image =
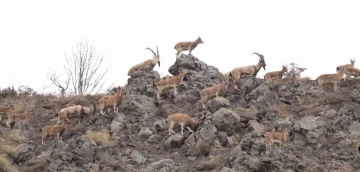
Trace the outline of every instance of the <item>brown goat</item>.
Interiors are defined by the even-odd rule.
[[[337,86],[337,84],[343,79],[345,72],[343,69],[340,73],[332,74],[323,74],[319,76],[316,80],[318,83],[318,88],[321,88],[322,85],[326,83],[333,83],[334,85],[334,91],[338,90],[337,89],[338,84]]]
[[[266,64],[263,55],[255,52],[255,53],[252,54],[257,54],[260,58],[258,63],[256,65],[252,65],[240,67],[235,68],[230,72],[230,76],[234,79],[234,85],[235,89],[239,90],[237,86],[238,83],[241,78],[246,78],[243,76],[249,75],[255,77],[261,68],[262,66],[265,71]]]
[[[175,48],[177,52],[176,53],[176,58],[178,58],[181,52],[184,51],[189,51],[189,54],[191,54],[192,50],[194,50],[197,46],[198,44],[202,44],[204,43],[200,37],[200,35],[195,41],[179,42],[174,46],[174,50]]]
[[[281,71],[277,71],[269,72],[264,75],[264,79],[266,80],[266,83],[268,83],[274,78],[278,80],[278,79],[282,79],[282,78],[284,74],[284,73],[288,71],[287,68],[288,67],[284,65],[283,64],[282,69]]]
[[[118,108],[122,101],[126,92],[126,90],[127,84],[120,89],[118,89],[114,95],[110,96],[105,96],[101,98],[98,102],[98,103],[100,106],[100,114],[103,115],[104,115],[104,111],[109,108],[113,108],[114,112],[114,113],[118,112]]]
[[[6,123],[7,128],[8,126],[10,129],[12,124],[13,125],[17,119],[20,120],[22,125],[24,124],[21,122],[29,119],[31,115],[28,113],[23,113],[21,114],[10,114],[8,119]],[[32,111],[31,109],[30,111]]]
[[[157,98],[160,99],[161,99],[160,97],[163,91],[166,90],[173,88],[174,88],[174,96],[178,94],[177,92],[177,88],[175,87],[179,86],[183,79],[185,74],[183,68],[180,68],[179,70],[179,74],[176,76],[171,77],[166,79],[161,80],[156,83],[157,89],[158,89],[157,94]]]
[[[169,125],[169,135],[175,134],[174,130],[173,132],[173,128],[176,124],[180,124],[181,128],[181,133],[183,136],[183,130],[185,126],[190,132],[194,132],[190,129],[190,127],[194,128],[197,127],[198,123],[198,122],[195,118],[191,118],[186,114],[182,114],[176,113],[178,114],[172,114],[167,117],[166,121]]]
[[[205,105],[207,102],[209,100],[219,96],[225,94],[226,91],[228,86],[228,82],[229,78],[227,74],[226,78],[223,74],[219,74],[223,76],[223,83],[215,85],[211,87],[206,88],[200,91],[200,95],[203,109],[207,109]]]
[[[344,79],[344,80],[348,79],[352,76],[355,76],[353,77],[358,78],[360,75],[360,70],[356,68],[352,67],[348,67],[344,69],[344,72],[346,76]]]
[[[336,67],[336,73],[339,73],[349,67],[354,67],[354,65],[356,61],[355,59],[350,59],[350,64],[347,64]]]
[[[265,138],[267,143],[266,144],[266,149],[267,151],[271,148],[274,143],[278,143],[279,145],[279,150],[281,150],[281,145],[285,143],[287,137],[286,136],[286,132],[284,128],[279,132],[266,132],[264,135]]]
[[[56,115],[58,118],[57,122],[56,124],[58,125],[62,123],[63,121],[67,121],[69,124],[70,122],[69,118],[75,116],[79,117],[79,125],[81,120],[84,116],[84,114],[90,115],[92,112],[92,115],[95,115],[96,107],[95,103],[92,100],[91,102],[93,106],[93,110],[92,108],[85,107],[80,105],[76,105],[61,109]]]
[[[40,130],[42,133],[42,144],[45,145],[45,139],[50,136],[57,136],[58,142],[63,142],[62,140],[62,136],[65,132],[65,130],[67,126],[68,122],[64,120],[61,125],[46,126],[44,127]]]
[[[10,113],[15,110],[14,106],[11,105],[6,107],[0,106],[0,122],[2,118],[4,116],[6,116],[7,117],[9,113]]]
[[[155,54],[155,53],[152,49],[148,48],[144,49],[147,50],[147,49],[150,50],[153,54],[155,56],[151,59],[149,59],[130,68],[130,70],[128,72],[128,76],[130,76],[135,72],[147,66],[151,67],[152,70],[154,68],[156,64],[158,64],[160,68],[160,57],[158,47],[156,47],[157,49],[157,54]]]

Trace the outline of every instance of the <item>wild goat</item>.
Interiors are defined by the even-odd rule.
[[[29,119],[31,115],[29,114],[33,111],[32,110],[28,110],[30,111],[29,113],[15,114],[10,114],[8,119],[6,123],[6,126],[10,128],[11,128],[11,125],[13,125],[17,119],[20,120],[22,125],[24,124],[21,122]]]
[[[64,120],[61,125],[46,126],[41,129],[40,128],[40,132],[42,132],[42,144],[45,145],[45,139],[50,136],[57,136],[58,142],[63,142],[62,140],[62,136],[64,133],[68,123]]]
[[[227,90],[229,77],[227,73],[226,77],[222,74],[221,73],[218,75],[222,75],[223,79],[223,83],[215,85],[211,87],[206,88],[200,91],[200,95],[203,109],[207,109],[205,105],[207,102],[209,100],[219,96],[225,94],[226,90]]]
[[[264,79],[266,80],[266,83],[269,83],[273,78],[278,79],[282,79],[282,78],[284,74],[284,73],[288,71],[287,66],[283,65],[282,68],[282,70],[281,71],[277,71],[269,72],[264,75]]]
[[[14,106],[12,105],[5,107],[0,107],[0,122],[2,118],[4,116],[8,116],[8,114],[15,110]]]
[[[256,77],[257,74],[261,68],[262,66],[265,71],[266,64],[263,55],[255,52],[251,54],[256,54],[260,57],[259,61],[256,65],[252,65],[240,67],[235,68],[230,72],[230,76],[234,79],[234,85],[235,89],[239,90],[237,86],[238,83],[241,78],[246,78],[243,76],[247,75],[251,75],[250,76]]]
[[[61,109],[56,115],[58,118],[57,122],[56,124],[58,125],[62,123],[64,121],[68,121],[66,122],[70,123],[69,117],[73,115],[79,117],[79,125],[82,118],[83,118],[84,114],[90,115],[91,113],[94,115],[95,115],[96,107],[95,103],[92,100],[91,102],[93,106],[93,109],[91,108],[79,105],[76,105]]]
[[[152,69],[154,68],[156,64],[158,64],[160,68],[160,57],[158,47],[156,47],[157,49],[157,54],[155,54],[155,53],[152,49],[148,48],[144,49],[147,50],[147,49],[149,50],[153,53],[154,57],[136,65],[131,68],[130,69],[128,72],[128,76],[130,76],[135,72],[139,70],[144,67],[148,66]]]
[[[117,90],[115,94],[111,96],[105,96],[101,98],[98,102],[98,103],[100,106],[100,114],[103,115],[104,115],[104,111],[109,108],[113,108],[114,112],[114,113],[118,112],[118,108],[122,101],[126,92],[127,83],[126,85],[122,87],[123,88]]]
[[[273,147],[271,146],[275,143],[278,143],[279,147],[279,150],[281,150],[281,145],[285,143],[286,139],[286,132],[284,128],[279,132],[266,132],[264,135],[264,136],[266,140],[266,151],[267,151]]]
[[[171,77],[166,79],[161,80],[156,83],[157,89],[158,89],[157,94],[157,98],[160,99],[161,99],[160,97],[163,91],[166,90],[173,88],[174,88],[174,96],[178,94],[177,92],[177,88],[175,87],[179,86],[183,79],[185,74],[183,68],[180,68],[179,70],[179,74],[176,76]]]
[[[189,54],[191,54],[192,50],[194,50],[197,46],[198,44],[202,44],[204,43],[200,37],[200,35],[195,41],[179,42],[173,47],[175,48],[177,52],[176,53],[176,58],[178,58],[180,53],[183,51],[189,51]]]
[[[194,129],[195,128],[197,127],[198,123],[198,122],[195,118],[191,118],[186,114],[182,114],[178,113],[176,114],[171,114],[167,117],[166,122],[167,123],[169,124],[169,135],[175,134],[175,131],[174,133],[173,129],[176,124],[180,124],[181,128],[181,133],[183,136],[183,130],[185,126],[190,132],[194,132],[190,129],[190,127]]]
[[[340,72],[349,67],[354,67],[355,61],[357,60],[353,59],[350,59],[350,64],[343,65],[336,67],[336,73],[340,73]]]
[[[352,67],[348,67],[344,69],[344,72],[346,76],[344,79],[345,80],[351,77],[351,76],[355,76],[353,77],[358,78],[360,75],[360,70],[356,68]]]
[[[319,76],[316,80],[317,83],[318,81],[318,88],[322,88],[320,87],[325,83],[333,83],[334,85],[334,91],[338,90],[337,89],[338,84],[337,86],[337,84],[341,81],[344,76],[345,73],[343,69],[340,73],[334,74],[323,74]]]

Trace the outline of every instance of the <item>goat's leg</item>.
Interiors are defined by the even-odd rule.
[[[334,86],[334,91],[337,91],[337,83],[335,81]]]
[[[157,94],[157,98],[160,99],[162,98],[160,97],[162,92],[162,89],[158,89]]]
[[[238,90],[239,90],[238,85],[237,86],[239,79],[240,81],[240,76],[239,78],[235,77],[234,78],[233,84],[235,89]]]
[[[184,124],[185,123],[180,123],[181,127],[181,133],[183,136]]]
[[[191,130],[190,127],[187,127],[188,131],[190,131],[191,133],[195,132]]]
[[[192,51],[191,47],[187,48],[189,49],[189,56],[192,52]]]
[[[174,96],[178,95],[178,94],[176,86],[174,86]]]
[[[205,111],[207,109],[204,103],[202,103],[202,106]]]
[[[169,135],[175,134],[175,132],[173,130],[174,124],[175,126],[174,122],[170,121],[172,122],[169,122]]]

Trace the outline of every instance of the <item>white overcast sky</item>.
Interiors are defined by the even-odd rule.
[[[152,57],[152,52],[145,51],[145,47],[154,48],[158,45],[161,57],[161,67],[156,66],[154,69],[167,76],[169,66],[175,62],[175,52],[174,45],[180,41],[193,41],[200,35],[204,42],[193,51],[193,55],[208,64],[216,66],[222,72],[227,72],[236,67],[256,64],[259,58],[251,53],[258,52],[264,55],[267,64],[265,72],[262,68],[257,76],[262,77],[267,72],[281,69],[281,64],[295,62],[300,66],[309,68],[302,74],[315,80],[318,75],[325,73],[334,73],[336,66],[349,63],[350,58],[357,58],[356,67],[360,62],[360,16],[360,1],[305,0],[301,1],[275,0],[232,1],[188,0],[175,1],[163,0],[100,1],[82,0],[43,1],[35,0],[13,0],[0,2],[0,58],[2,64],[0,68],[0,87],[27,85],[40,92],[52,91],[57,87],[43,88],[51,83],[46,78],[46,74],[52,70],[62,70],[62,66],[65,62],[64,54],[70,54],[72,47],[82,39],[87,39],[95,43],[100,51],[105,57],[104,67],[111,65],[106,77],[107,84],[124,85],[128,78],[127,73],[131,66]]]

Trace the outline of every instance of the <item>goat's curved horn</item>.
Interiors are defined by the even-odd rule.
[[[145,51],[147,49],[151,51],[154,55],[155,56],[157,56],[153,50],[147,47],[146,46]]]
[[[263,61],[264,57],[263,55],[256,52],[252,53],[253,54],[257,54]]]
[[[159,53],[158,46],[156,46],[157,50],[157,55],[159,58]]]

